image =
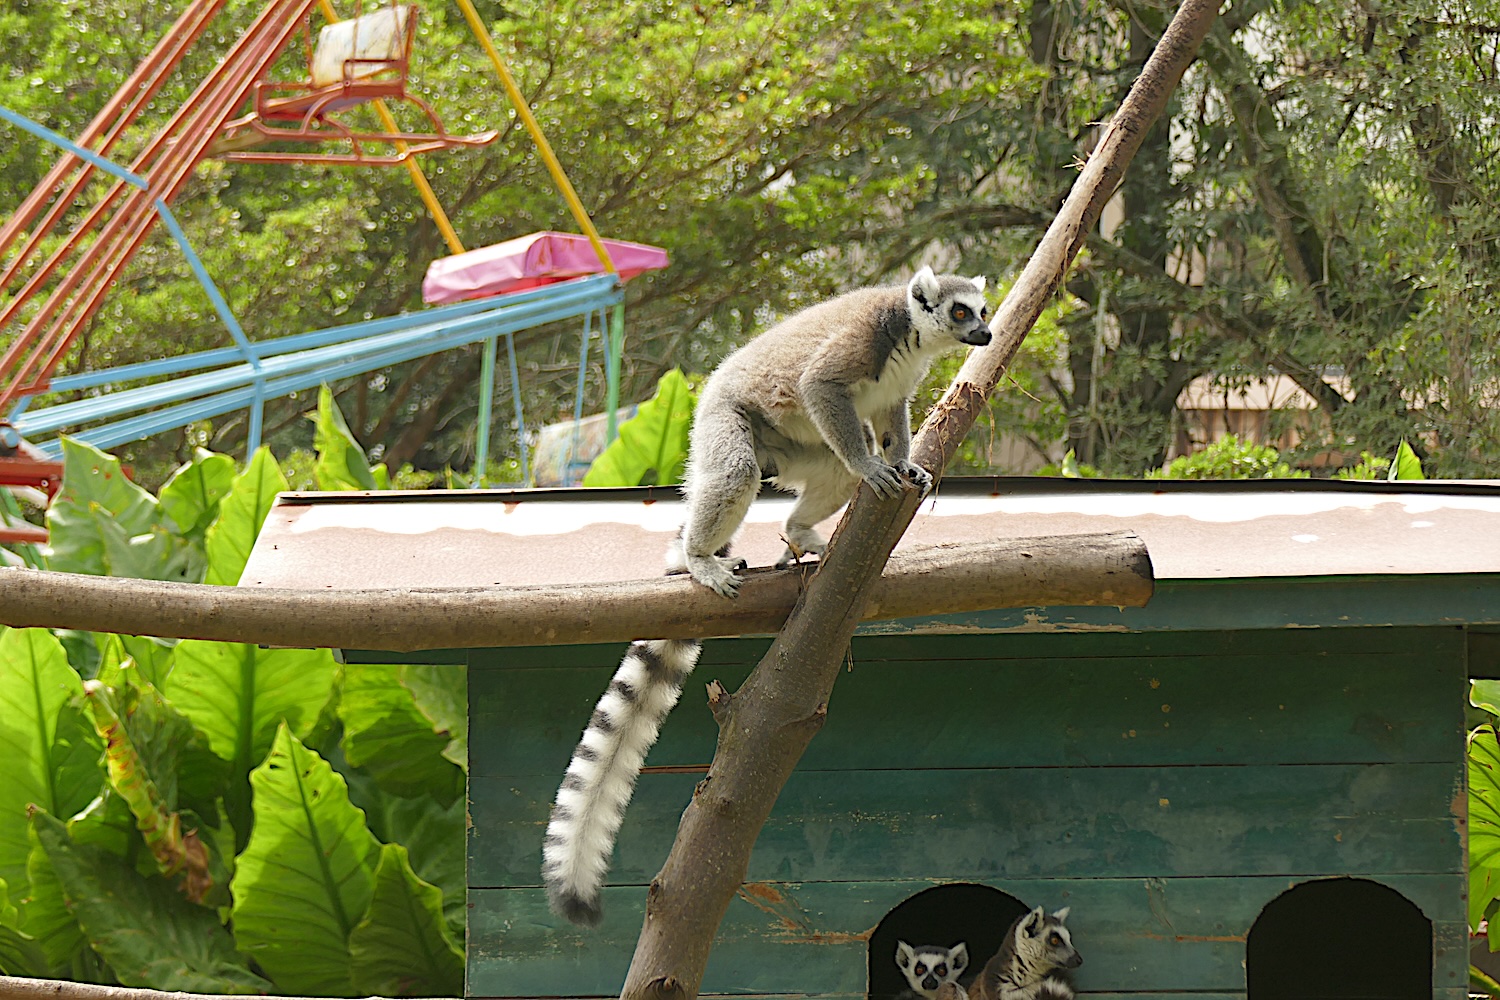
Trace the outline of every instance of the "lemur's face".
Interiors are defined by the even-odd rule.
[[[966,943],[962,942],[950,948],[935,946],[922,946],[914,947],[903,941],[899,941],[897,946],[896,963],[905,976],[912,990],[929,1000],[933,1000],[942,984],[956,982],[968,964]]]
[[[1031,954],[1039,958],[1049,968],[1075,968],[1082,964],[1082,958],[1072,943],[1070,932],[1064,923],[1070,910],[1066,907],[1047,915],[1042,907],[1038,907],[1025,917],[1019,927],[1018,950],[1023,947]]]
[[[922,338],[953,345],[984,346],[990,342],[991,334],[987,324],[989,308],[983,293],[986,283],[983,277],[966,278],[949,275],[936,275],[925,266],[908,284],[908,303],[914,324]]]

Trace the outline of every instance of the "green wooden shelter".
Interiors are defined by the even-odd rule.
[[[823,728],[778,802],[708,962],[704,994],[845,997],[895,993],[894,941],[949,944],[966,939],[978,965],[1024,906],[1066,907],[1084,963],[1074,979],[1081,993],[1108,998],[1464,997],[1467,983],[1464,718],[1468,679],[1500,670],[1500,489],[1488,484],[1152,483],[980,479],[946,481],[907,534],[914,541],[1135,529],[1147,541],[1157,573],[1157,594],[1146,609],[1029,608],[875,624],[858,634]],[[423,659],[467,665],[470,713],[468,995],[475,997],[617,996],[640,927],[646,884],[663,862],[692,789],[714,752],[716,729],[696,682],[718,678],[734,689],[770,640],[715,639],[649,760],[620,837],[600,928],[579,931],[549,913],[539,881],[541,841],[550,801],[579,733],[622,653],[618,645],[436,651]],[[269,520],[241,585],[322,586],[509,584],[651,576],[678,514],[667,490],[284,496]],[[736,551],[757,564],[775,557],[784,502],[758,502]],[[413,655],[348,650],[348,662],[409,660]],[[371,545],[382,551],[380,580],[369,578]]]

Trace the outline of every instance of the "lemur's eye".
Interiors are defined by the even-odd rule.
[[[947,973],[947,969],[945,965],[939,965],[932,971],[939,977],[945,977]]]
[[[918,977],[925,975],[926,972],[926,968],[923,964],[919,963],[914,967],[914,972]]]
[[[958,322],[965,322],[971,317],[972,313],[966,306],[960,305],[954,305],[950,312],[953,319]]]
[[[986,306],[981,309],[980,314],[980,318],[983,320],[987,320],[989,311],[988,306]]]
[[[1054,933],[1049,938],[1049,944],[1054,947],[1061,946],[1062,942],[1060,936]]]

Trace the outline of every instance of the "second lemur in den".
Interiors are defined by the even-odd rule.
[[[1000,949],[987,963],[967,989],[955,983],[941,985],[934,1000],[1074,1000],[1075,992],[1067,976],[1067,971],[1082,965],[1082,959],[1072,942],[1071,934],[1065,924],[1070,908],[1064,907],[1048,915],[1040,906],[1016,920],[1008,930]]]
[[[933,360],[943,351],[990,343],[983,279],[935,274],[925,266],[907,284],[855,290],[805,309],[771,327],[725,359],[703,385],[695,412],[684,484],[685,522],[667,554],[668,573],[683,572],[726,598],[736,596],[743,564],[728,557],[728,546],[765,479],[799,496],[783,527],[788,547],[778,566],[823,550],[825,543],[814,527],[846,504],[863,481],[884,497],[895,495],[906,483],[927,490],[933,481],[928,471],[910,462],[910,399]],[[565,773],[544,838],[543,876],[554,911],[579,924],[596,924],[601,915],[599,895],[618,830],[640,768],[699,653],[700,643],[687,640],[649,640],[633,643],[599,702]]]
[[[936,1000],[940,988],[945,984],[958,982],[968,965],[967,945],[963,941],[951,947],[933,945],[913,946],[905,941],[898,941],[895,962],[908,982],[908,988],[897,995],[898,1000]]]

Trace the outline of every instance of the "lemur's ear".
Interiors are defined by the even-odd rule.
[[[1036,937],[1040,930],[1045,916],[1044,907],[1038,906],[1029,913],[1026,918],[1022,928],[1028,936]]]
[[[915,956],[913,947],[904,941],[897,941],[896,961],[899,967],[904,970],[909,968]]]
[[[1064,923],[1070,911],[1070,907],[1064,907],[1054,912],[1053,917],[1060,923]]]
[[[983,276],[975,276],[970,279],[978,291],[982,292],[985,290],[987,283],[987,279]]]
[[[962,971],[967,965],[969,960],[967,951],[966,942],[960,942],[950,950],[950,962],[953,967],[955,975]]]
[[[936,301],[940,293],[940,284],[931,267],[924,265],[913,277],[908,287],[911,295],[922,305],[929,307],[932,302]]]

